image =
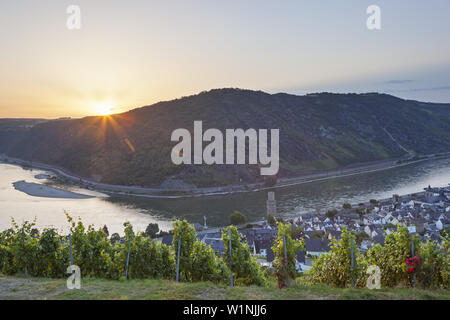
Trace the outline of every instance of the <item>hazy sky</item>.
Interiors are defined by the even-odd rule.
[[[362,0],[319,1],[203,0],[166,1],[110,0],[15,0],[0,2],[0,117],[77,117],[102,113],[102,105],[113,105],[116,112],[196,93],[214,88],[233,87],[300,94],[322,91],[339,92],[356,92],[379,91],[410,99],[450,103],[450,0],[421,1],[401,0],[392,1]],[[366,9],[371,3],[381,7],[381,30],[368,30]],[[81,30],[67,30],[67,8],[71,3],[81,8]]]

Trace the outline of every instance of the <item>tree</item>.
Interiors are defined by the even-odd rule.
[[[363,220],[363,216],[365,212],[365,210],[359,209],[355,212],[359,215],[360,220]]]
[[[366,232],[362,231],[364,232],[360,232],[356,234],[355,239],[357,245],[360,246],[362,242],[362,241],[366,240],[370,240],[370,237]]]
[[[352,207],[350,203],[344,203],[343,205],[343,209],[348,210],[352,208],[350,207]]]
[[[331,209],[333,210],[329,210],[326,212],[326,216],[331,219],[335,219],[333,218],[337,215],[338,211],[335,209]]]
[[[157,234],[159,231],[159,227],[157,223],[150,223],[147,227],[144,233],[144,235],[150,238],[155,238]]]
[[[269,214],[268,213],[267,219],[267,223],[271,226],[276,226],[277,221],[275,217],[273,215]]]
[[[304,232],[304,228],[301,226],[296,226],[292,224],[290,228],[291,236],[294,239],[299,239],[301,237]]]
[[[108,237],[109,235],[109,231],[106,225],[104,225],[103,227],[103,231]]]
[[[298,274],[296,268],[296,253],[305,249],[303,241],[297,241],[291,238],[291,225],[289,224],[278,223],[278,236],[272,249],[274,253],[274,260],[272,264],[275,269],[279,288],[289,287],[290,279],[295,279]],[[286,252],[286,258],[284,257]]]
[[[375,199],[370,199],[370,203],[373,204],[373,205],[378,203],[379,202]]]
[[[246,216],[240,212],[238,211],[234,211],[234,212],[230,214],[229,218],[230,222],[230,224],[235,225],[244,224],[247,220]]]
[[[113,233],[110,238],[111,242],[115,242],[113,243],[120,241],[120,235],[117,233]]]

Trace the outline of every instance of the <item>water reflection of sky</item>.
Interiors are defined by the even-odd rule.
[[[32,221],[36,216],[37,220],[37,226],[40,228],[51,226],[67,231],[68,225],[64,211],[67,211],[72,217],[76,218],[80,217],[85,224],[94,224],[95,227],[102,227],[105,223],[108,227],[110,233],[117,232],[122,233],[124,221],[130,221],[139,230],[144,230],[147,225],[152,222],[158,222],[161,228],[166,230],[171,227],[170,221],[161,217],[154,216],[143,210],[134,208],[129,205],[117,205],[108,201],[103,197],[88,199],[58,199],[35,197],[30,196],[14,189],[12,183],[21,180],[25,180],[29,182],[42,183],[46,180],[40,180],[33,177],[38,174],[43,172],[39,170],[25,170],[19,167],[0,163],[0,231],[11,226],[11,216],[19,223],[27,220]],[[93,192],[87,190],[75,188],[67,188],[72,191],[93,194]]]

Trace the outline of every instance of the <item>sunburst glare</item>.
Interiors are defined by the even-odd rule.
[[[103,104],[100,104],[95,106],[95,113],[101,116],[106,116],[110,115],[114,113],[115,106],[111,104],[107,103]]]

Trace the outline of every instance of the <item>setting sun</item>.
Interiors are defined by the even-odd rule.
[[[95,111],[97,115],[104,116],[110,115],[112,114],[115,107],[113,105],[109,104],[100,104],[95,107]]]

